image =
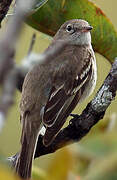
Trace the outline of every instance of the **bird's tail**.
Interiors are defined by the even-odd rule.
[[[37,144],[38,132],[38,131],[33,132],[29,131],[28,132],[28,136],[27,133],[24,132],[23,135],[22,140],[21,138],[22,144],[22,145],[20,153],[16,163],[16,173],[23,179],[29,179],[31,176],[32,161],[34,156],[36,144]]]

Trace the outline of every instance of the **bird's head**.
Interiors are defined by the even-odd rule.
[[[64,23],[60,28],[56,34],[54,38],[56,40],[68,40],[70,44],[75,45],[90,45],[91,43],[91,36],[90,31],[92,30],[92,26],[90,26],[88,22],[84,20],[78,19],[74,19],[70,20]]]

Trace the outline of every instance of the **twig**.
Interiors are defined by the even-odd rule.
[[[31,55],[30,54],[32,51],[33,47],[35,43],[36,38],[36,34],[34,33],[32,37],[32,38],[29,48],[27,55]]]
[[[0,121],[0,130],[1,130],[4,124],[5,119],[8,111],[11,105],[13,104],[14,96],[16,88],[17,76],[17,71],[16,73],[15,69],[11,70],[8,74],[8,76],[6,76],[2,89],[2,95],[0,99],[0,118],[1,116]]]

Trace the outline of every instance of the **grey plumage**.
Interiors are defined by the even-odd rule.
[[[50,145],[57,134],[60,130],[69,115],[79,102],[81,102],[85,97],[89,95],[94,88],[96,83],[96,66],[95,57],[91,45],[91,39],[89,31],[90,27],[86,21],[80,20],[71,20],[62,25],[51,44],[46,51],[49,51],[54,46],[55,42],[68,38],[70,43],[62,50],[60,54],[55,57],[50,63],[43,65],[36,65],[27,75],[24,82],[23,87],[22,96],[20,106],[21,121],[23,125],[21,142],[22,146],[19,158],[16,166],[16,170],[21,177],[25,178],[29,178],[30,174],[33,156],[37,138],[38,138],[38,134],[43,124],[46,128],[46,130],[43,141],[44,145],[46,146]],[[66,27],[70,24],[72,29],[72,33],[66,31]]]

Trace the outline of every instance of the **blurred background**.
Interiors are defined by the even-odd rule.
[[[92,157],[97,155],[93,152],[95,148],[95,150],[98,155],[99,151],[101,153],[106,151],[109,146],[111,149],[112,143],[108,144],[109,142],[110,135],[104,136],[103,135],[104,132],[110,132],[112,128],[113,130],[115,125],[117,128],[116,124],[117,118],[116,119],[117,109],[117,99],[115,99],[106,112],[104,120],[101,120],[91,131],[91,132],[78,143],[74,145],[70,145],[68,148],[70,152],[69,153],[67,149],[62,150],[68,153],[69,154],[71,151],[73,163],[73,169],[74,173],[78,174],[82,174],[83,171]],[[9,113],[6,123],[1,135],[0,136],[0,154],[5,157],[7,157],[13,155],[19,150],[20,146],[20,140],[21,130],[20,121],[19,106],[20,98],[21,94],[17,91],[15,101],[16,102]],[[34,52],[39,53],[43,52],[48,46],[52,39],[52,38],[46,35],[35,30],[29,26],[25,24],[24,29],[23,27],[22,32],[17,45],[16,61],[17,63],[21,63],[21,61],[27,53],[32,35],[35,31],[37,37],[36,42],[34,46]],[[75,110],[75,114],[76,113],[80,114],[89,101],[90,101],[101,85],[102,83],[109,71],[111,66],[109,62],[103,57],[100,55],[96,53],[97,64],[98,68],[98,76],[97,85],[95,90],[92,96],[86,100],[83,104],[79,105]],[[104,12],[111,21],[116,29],[117,29],[117,15],[116,11],[117,7],[117,1],[115,0],[92,0],[92,2],[95,2]],[[48,168],[48,164],[51,163],[52,159],[54,159],[58,152],[53,154],[44,156],[39,159],[35,160],[36,165],[42,169],[44,169],[43,170]],[[6,18],[3,24],[4,27],[6,22],[7,24],[7,18]],[[103,144],[103,143],[107,143],[108,145],[106,148]],[[111,134],[113,138],[114,139],[113,133]],[[86,148],[82,149],[87,146],[87,150],[86,152]],[[103,140],[100,138],[105,137]]]

